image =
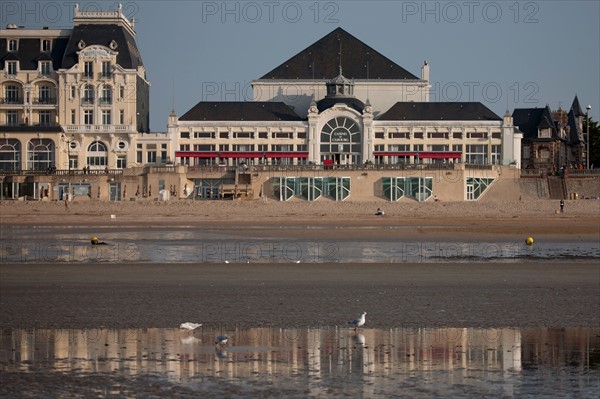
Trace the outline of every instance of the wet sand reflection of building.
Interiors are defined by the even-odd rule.
[[[75,371],[79,373],[114,373],[125,376],[159,375],[175,383],[201,383],[208,380],[225,381],[232,384],[251,381],[276,384],[304,384],[308,396],[326,395],[329,380],[351,380],[347,394],[366,397],[375,396],[381,389],[408,386],[418,381],[428,383],[433,391],[441,383],[477,385],[491,382],[500,384],[505,395],[512,395],[518,387],[514,375],[530,369],[539,371],[545,368],[568,366],[582,371],[599,367],[598,350],[600,343],[598,332],[590,329],[456,329],[450,328],[362,329],[357,332],[344,328],[279,329],[274,328],[235,329],[227,332],[232,335],[231,342],[221,348],[214,344],[214,337],[224,331],[203,327],[201,331],[193,333],[172,329],[3,330],[0,352],[2,370],[27,370],[39,367],[61,371]],[[356,392],[356,383],[360,384],[360,393]]]

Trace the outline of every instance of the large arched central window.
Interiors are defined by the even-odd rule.
[[[27,149],[27,170],[48,170],[55,165],[55,145],[53,141],[49,139],[33,139],[28,142]]]
[[[352,119],[345,117],[338,117],[330,120],[325,124],[321,130],[320,141],[320,148],[322,160],[331,160],[338,164],[355,164],[361,162],[361,131],[359,125]]]
[[[108,164],[108,155],[107,148],[105,144],[99,141],[95,141],[88,146],[87,161],[87,165],[95,169],[105,168]]]

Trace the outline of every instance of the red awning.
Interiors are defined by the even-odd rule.
[[[397,152],[391,151],[389,152],[374,152],[374,156],[398,156],[402,157],[417,156],[422,159],[460,159],[463,153],[454,151],[452,152],[447,151],[443,151],[415,152]]]
[[[284,151],[280,152],[276,151],[264,152],[255,151],[247,152],[221,151],[222,152],[212,151],[175,151],[175,158],[214,158],[212,159],[221,158],[225,159],[228,158],[255,158],[259,159],[264,158],[308,158],[308,152],[298,152]]]

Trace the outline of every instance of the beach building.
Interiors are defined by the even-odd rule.
[[[479,102],[429,102],[430,66],[425,60],[418,77],[341,28],[338,28],[253,82],[253,102],[200,102],[176,120],[170,120],[169,134],[177,136],[178,147],[173,155],[178,163],[189,165],[223,164],[227,165],[256,164],[322,165],[343,166],[371,164],[380,165],[442,164],[463,163],[486,165],[520,165],[520,132],[515,130],[510,117],[501,118]]]
[[[570,168],[575,168],[579,165],[585,164],[585,153],[586,149],[584,137],[583,125],[585,114],[582,110],[577,95],[574,100],[568,113],[560,108],[553,112],[548,105],[543,108],[520,108],[513,111],[514,122],[523,133],[522,150],[522,164],[524,169],[542,169],[556,172],[565,167]]]
[[[3,196],[43,198],[49,196],[49,190],[55,190],[53,197],[60,197],[69,187],[72,194],[83,195],[91,194],[90,176],[100,174],[121,174],[124,169],[141,165],[137,154],[136,137],[149,131],[149,84],[137,44],[133,21],[127,19],[120,5],[116,11],[82,11],[75,5],[72,29],[28,29],[10,24],[0,33],[0,103],[0,169],[6,177],[2,180]],[[67,177],[76,173],[88,175],[75,180]],[[60,174],[66,174],[64,179],[55,179]]]
[[[149,133],[149,83],[136,40],[135,24],[126,18],[120,5],[116,11],[84,12],[75,5],[72,29],[28,29],[10,24],[0,34],[0,199],[61,199],[73,197],[92,200],[221,199],[329,200],[384,201],[477,200],[495,186],[498,195],[518,198],[518,179],[522,162],[530,162],[530,153],[543,154],[541,142],[529,131],[532,111],[515,110],[500,117],[479,102],[431,102],[430,65],[426,60],[417,76],[339,27],[252,82],[252,101],[236,102],[201,101],[180,116],[173,111],[168,117],[166,133]],[[568,138],[571,147],[554,150],[559,162],[582,159],[581,129],[582,113],[577,100],[559,127],[547,109],[535,124],[543,134],[558,135],[560,145]],[[521,141],[525,132],[529,140],[528,154],[521,156]],[[548,166],[536,160],[534,167]]]

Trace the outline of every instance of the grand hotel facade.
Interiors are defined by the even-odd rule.
[[[519,170],[522,135],[508,113],[501,118],[479,102],[430,102],[429,64],[425,61],[417,77],[339,27],[252,83],[253,102],[200,102],[179,117],[173,112],[168,119],[166,133],[149,133],[149,83],[138,47],[133,23],[124,16],[121,9],[109,12],[86,12],[75,9],[73,30],[6,28],[0,37],[1,100],[0,129],[1,198],[61,199],[68,192],[77,197],[114,200],[156,198],[159,192],[168,191],[171,197],[201,199],[273,197],[280,200],[329,198],[335,200],[407,199],[425,201],[437,193],[454,200],[478,199],[502,174],[502,169]]]

